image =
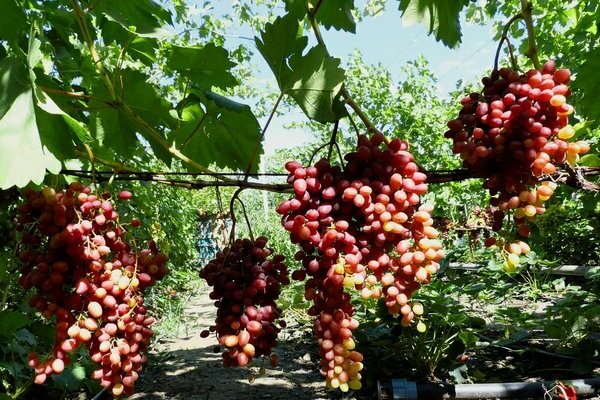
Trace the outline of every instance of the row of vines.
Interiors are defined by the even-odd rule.
[[[220,16],[208,1],[202,10],[184,1],[56,0],[6,0],[0,18],[0,355],[1,399],[61,395],[86,387],[87,392],[105,391],[117,398],[133,394],[135,383],[144,373],[152,338],[176,330],[187,301],[203,283],[217,309],[215,323],[198,334],[214,338],[225,367],[254,367],[262,357],[276,367],[280,358],[274,351],[289,321],[317,342],[318,366],[327,387],[339,392],[372,393],[376,377],[448,378],[456,382],[487,380],[476,352],[496,350],[550,355],[569,362],[567,370],[577,375],[592,373],[598,365],[599,341],[598,271],[592,268],[582,280],[549,279],[539,271],[567,263],[593,264],[600,261],[596,239],[600,225],[597,90],[600,84],[599,6],[595,1],[511,0],[504,3],[436,0],[366,1],[301,0],[238,2]],[[436,40],[451,48],[460,44],[463,19],[493,25],[498,41],[495,57],[482,81],[459,86],[447,101],[435,94],[436,79],[422,57],[405,65],[399,84],[383,66],[368,66],[357,52],[344,64],[329,53],[322,29],[354,33],[359,20],[394,11],[400,20],[421,19]],[[314,131],[312,144],[264,155],[264,139],[273,120],[299,109],[308,118],[294,128]],[[225,221],[210,240],[224,245],[208,257],[198,255],[198,220],[206,211]],[[256,32],[251,44],[229,45],[227,30],[240,23]],[[265,90],[255,69],[255,49],[272,71],[276,87]],[[486,265],[474,275],[449,270],[450,261],[475,261]],[[517,308],[521,301],[544,301],[541,318]],[[534,347],[529,339],[552,343],[551,347]]]

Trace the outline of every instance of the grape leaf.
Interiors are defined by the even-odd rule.
[[[102,23],[102,37],[106,45],[107,44],[116,43],[116,45],[120,46],[134,59],[140,61],[146,65],[150,66],[157,61],[155,51],[158,46],[158,42],[157,38],[139,36],[132,32],[124,29],[118,24],[112,21],[107,20]]]
[[[95,137],[100,146],[106,146],[124,156],[130,157],[138,142],[136,135],[138,131],[149,143],[156,156],[168,165],[171,160],[169,152],[150,134],[133,120],[119,106],[109,107],[104,103],[93,100],[89,103],[91,108],[98,107],[97,112],[93,113],[90,123]],[[171,126],[174,122],[169,113],[171,106],[167,101],[159,97],[153,85],[149,83],[145,74],[131,69],[125,69],[120,72],[119,80],[120,84],[116,89],[118,98],[148,123],[166,140],[160,128]],[[111,99],[104,85],[99,81],[93,89],[94,96],[101,99]]]
[[[228,168],[238,171],[245,171],[251,162],[251,172],[257,172],[259,157],[264,151],[260,142],[260,126],[249,106],[234,101],[209,91],[196,91],[188,97],[178,107],[182,121],[181,126],[174,134],[175,143],[181,152],[200,164],[207,165],[214,163],[219,167]]]
[[[299,24],[291,14],[287,14],[286,16],[277,18],[273,23],[267,23],[264,30],[261,33],[261,38],[255,37],[256,46],[267,62],[274,74],[279,86],[283,91],[285,87],[289,86],[289,77],[292,72],[288,65],[290,57],[295,54],[301,54],[308,43],[308,38],[304,36],[299,36],[299,32],[300,28]]]
[[[343,30],[349,32],[355,33],[356,25],[352,12],[355,9],[354,4],[354,0],[340,0],[336,1],[323,1],[320,6],[316,16],[318,22],[327,29],[333,28],[337,30]],[[285,0],[285,8],[287,12],[293,15],[296,19],[301,20],[304,18],[307,12],[306,5],[306,0]]]
[[[22,35],[23,31],[27,31],[27,21],[25,12],[22,6],[17,3],[16,0],[2,0],[2,10],[0,13],[0,40],[5,40],[9,42],[18,40]]]
[[[303,19],[307,12],[306,7],[306,0],[284,0],[285,4],[285,8],[286,12],[292,15],[299,20]]]
[[[12,338],[15,332],[31,323],[31,320],[25,315],[19,312],[7,310],[0,312],[0,336],[3,336],[7,338]]]
[[[349,32],[355,33],[356,29],[356,23],[351,12],[355,9],[354,4],[354,0],[340,0],[338,1],[323,1],[316,15],[318,22],[328,29],[332,28]]]
[[[191,47],[172,46],[167,56],[167,66],[190,79],[194,86],[205,89],[210,89],[216,87],[223,89],[237,85],[235,77],[229,72],[236,64],[230,60],[228,51],[222,47],[214,45],[213,43],[209,43],[203,47]]]
[[[469,4],[469,0],[400,0],[399,9],[402,13],[403,20],[409,24],[427,20],[428,26],[429,34],[434,33],[437,41],[441,41],[448,47],[452,48],[457,46],[461,41],[462,36],[459,18],[459,13],[465,6]]]
[[[313,47],[305,55],[301,54],[307,46],[307,37],[297,35],[300,28],[297,20],[290,13],[285,16],[277,18],[272,24],[267,24],[260,38],[254,37],[257,47],[271,68],[282,92],[293,97],[308,117],[320,122],[333,122],[341,116],[335,111],[340,107],[334,107],[335,101],[345,77],[344,70],[339,67],[340,60],[327,55],[326,49],[320,45]]]
[[[61,164],[56,158],[41,142],[35,119],[32,84],[28,82],[26,69],[15,60],[7,58],[0,61],[0,188],[5,189],[15,185],[19,187],[25,186],[30,182],[39,183],[43,181],[47,168],[50,172],[57,173],[61,170]],[[24,164],[23,160],[28,160]]]
[[[107,19],[121,25],[124,29],[141,36],[159,38],[163,38],[171,36],[170,32],[163,28],[164,23],[172,24],[170,10],[151,0],[138,0],[134,1],[112,0],[104,0],[97,3],[94,12],[98,15],[102,15]]]
[[[76,120],[61,110],[58,106],[45,92],[40,90],[36,91],[37,105],[35,112],[37,125],[42,142],[54,155],[63,160],[76,157],[73,139],[77,140],[84,143],[91,143],[91,137],[84,124]]]
[[[600,74],[597,72],[600,71],[600,48],[597,48],[586,55],[585,60],[581,66],[576,78],[573,82],[573,88],[583,94],[577,103],[577,107],[578,111],[585,115],[585,119],[590,120],[600,121],[600,109],[598,106],[598,94],[600,91]]]
[[[345,78],[344,70],[339,67],[340,59],[328,57],[326,49],[320,45],[316,45],[304,56],[293,57],[290,61],[290,65],[294,73],[291,85],[285,92],[294,98],[309,118],[322,122],[332,122],[340,118],[334,107],[334,101],[337,96]]]
[[[86,377],[86,372],[84,368],[81,364],[71,364],[66,366],[63,372],[52,379],[59,387],[71,392],[75,391],[81,387],[83,381]]]
[[[586,155],[582,156],[578,164],[583,166],[594,167],[600,167],[600,157],[597,156],[599,155],[593,154],[588,154]]]

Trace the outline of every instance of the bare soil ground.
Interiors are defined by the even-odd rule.
[[[244,400],[265,399],[274,400],[283,399],[305,400],[336,399],[340,396],[325,389],[324,382],[318,371],[313,347],[293,340],[284,341],[275,351],[280,356],[280,367],[272,368],[265,362],[265,374],[256,378],[252,384],[248,379],[249,371],[244,368],[222,368],[220,353],[212,352],[217,343],[215,337],[201,338],[199,333],[213,323],[216,313],[213,303],[208,297],[207,290],[202,295],[191,303],[185,313],[188,318],[197,321],[194,326],[187,326],[187,332],[181,332],[173,337],[161,341],[155,345],[145,371],[136,385],[136,394],[130,397],[131,400],[142,399],[156,400],[171,399],[200,400]]]

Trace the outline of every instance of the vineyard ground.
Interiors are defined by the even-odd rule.
[[[213,351],[216,344],[216,337],[201,338],[199,333],[213,323],[216,313],[213,301],[208,298],[209,290],[205,288],[189,305],[185,313],[187,319],[196,323],[186,323],[185,329],[173,337],[160,340],[155,346],[145,372],[136,386],[136,393],[129,399],[134,400],[143,399],[152,400],[175,399],[198,400],[249,400],[260,399],[277,400],[281,399],[312,400],[340,398],[325,389],[324,384],[316,366],[317,361],[314,347],[297,340],[282,340],[280,346],[274,350],[280,356],[280,364],[278,368],[272,368],[265,362],[265,374],[256,378],[253,383],[248,383],[248,369],[236,368],[223,368],[221,364],[221,355]]]
[[[240,368],[222,368],[220,353],[213,352],[216,344],[216,337],[200,338],[200,332],[212,324],[216,315],[216,309],[208,296],[210,289],[204,286],[188,304],[184,314],[186,319],[169,334],[157,339],[149,355],[149,361],[136,386],[136,392],[129,400],[165,400],[169,399],[204,400],[343,400],[369,400],[378,398],[375,391],[348,396],[336,391],[325,390],[323,379],[318,372],[318,357],[312,337],[303,337],[301,330],[289,326],[281,332],[279,346],[273,350],[280,356],[279,368],[272,368],[265,362],[265,375],[258,377],[252,384],[248,380],[248,370]],[[490,347],[473,355],[469,363],[470,369],[478,369],[488,382],[509,382],[580,378],[599,375],[600,368],[596,368],[588,375],[578,376],[568,372],[570,361],[549,354],[506,351],[499,347]],[[523,299],[511,299],[511,305],[523,309],[540,311],[548,305],[547,299],[529,303]],[[545,348],[544,344],[534,341],[527,344],[532,347]],[[81,392],[77,397],[68,397],[72,399],[84,400],[89,398]],[[368,364],[374,367],[370,355],[366,354]],[[480,310],[482,318],[492,310]],[[600,396],[586,398],[600,400]],[[396,372],[392,377],[401,378]],[[555,376],[553,372],[563,372]],[[401,362],[397,367],[402,369]]]
[[[257,399],[280,400],[286,399],[305,400],[325,400],[329,399],[364,400],[378,398],[376,393],[361,393],[359,397],[345,396],[341,393],[326,390],[322,378],[318,372],[318,356],[314,344],[301,338],[298,331],[289,327],[282,332],[279,346],[273,351],[280,356],[279,368],[272,368],[265,363],[265,375],[258,377],[252,384],[248,380],[248,370],[240,368],[222,368],[221,355],[213,351],[216,344],[216,337],[201,338],[199,333],[213,323],[216,313],[213,301],[208,298],[209,288],[204,287],[189,304],[185,312],[186,319],[179,331],[157,341],[150,355],[150,360],[131,400],[158,400],[175,399],[198,400],[253,400]],[[495,348],[489,348],[483,353],[478,354],[473,364],[493,381],[534,381],[554,378],[538,370],[551,365],[561,369],[565,360],[542,354],[529,354],[521,356]],[[514,305],[523,308],[542,309],[547,305],[543,300],[536,305],[517,299],[513,299]],[[480,310],[483,318],[487,312]]]

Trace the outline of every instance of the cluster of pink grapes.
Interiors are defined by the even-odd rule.
[[[280,318],[281,310],[276,304],[281,291],[281,286],[289,284],[288,271],[282,255],[272,255],[272,250],[266,247],[267,241],[266,237],[260,237],[255,240],[245,239],[238,239],[220,252],[200,272],[200,276],[213,288],[209,298],[214,299],[218,311],[214,325],[200,334],[204,337],[209,336],[211,330],[216,332],[219,343],[225,348],[222,354],[224,366],[247,366],[254,357],[271,356],[271,364],[276,365],[278,359],[272,352],[272,348],[276,346],[278,333],[285,324]]]
[[[294,187],[294,197],[281,203],[276,210],[282,217],[282,225],[290,233],[291,241],[300,247],[295,258],[302,262],[303,269],[294,271],[292,278],[299,280],[309,277],[305,284],[305,297],[314,303],[308,312],[315,317],[315,327],[320,347],[322,372],[329,386],[343,391],[360,388],[360,371],[362,367],[362,356],[356,351],[352,333],[358,326],[347,289],[358,290],[362,298],[383,298],[390,314],[401,316],[401,323],[406,326],[423,313],[422,305],[411,301],[411,295],[439,269],[438,261],[443,257],[442,247],[431,217],[432,206],[421,202],[420,196],[427,192],[426,175],[420,171],[406,143],[396,138],[386,143],[384,135],[376,134],[370,137],[360,136],[356,150],[346,155],[346,164],[341,168],[321,159],[315,165],[305,167],[295,161],[288,162],[285,167],[289,173],[288,182]]]
[[[152,335],[151,325],[155,322],[154,317],[148,315],[144,300],[144,290],[169,272],[166,266],[167,256],[159,251],[152,240],[148,249],[134,249],[128,241],[131,233],[125,228],[139,226],[138,219],[126,224],[120,220],[115,201],[110,192],[95,196],[90,188],[74,182],[65,191],[56,191],[48,186],[39,192],[28,189],[25,193],[26,202],[18,208],[18,230],[22,231],[19,258],[21,262],[19,283],[25,290],[34,289],[35,293],[28,303],[48,319],[55,317],[56,336],[52,355],[42,358],[33,352],[29,356],[29,365],[35,369],[35,382],[42,385],[50,374],[60,374],[70,361],[69,354],[80,346],[85,346],[92,360],[99,367],[91,374],[116,397],[130,395],[146,357],[145,353]],[[129,191],[121,191],[117,197],[124,202],[132,197]]]

